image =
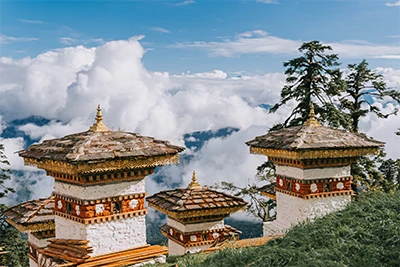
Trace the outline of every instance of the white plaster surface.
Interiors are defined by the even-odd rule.
[[[140,263],[128,266],[131,267],[136,267],[143,266],[149,264],[161,263],[165,263],[166,261],[166,257],[165,255],[161,255],[163,256],[155,257],[155,258],[148,261],[147,261]]]
[[[169,255],[173,256],[178,255],[184,255],[185,253],[185,247],[184,247],[177,243],[169,239],[168,241],[168,245]]]
[[[42,248],[46,247],[49,242],[46,241],[49,239],[39,239],[32,234],[33,233],[28,233],[28,241],[33,244],[40,248]]]
[[[55,215],[56,231],[56,238],[75,239],[86,239],[90,241],[89,245],[93,247],[93,252],[92,256],[102,254],[128,249],[146,244],[146,234],[145,215],[141,216],[137,216],[129,218],[99,223],[85,225],[80,223],[65,219]]]
[[[30,258],[29,259],[29,267],[38,267],[38,264]]]
[[[206,249],[210,248],[212,244],[204,245],[203,246],[187,247],[182,246],[179,244],[171,240],[168,240],[168,246],[169,254],[170,256],[179,255],[183,255],[189,253],[197,253]]]
[[[282,234],[296,224],[307,219],[313,220],[318,217],[321,217],[331,212],[343,209],[351,200],[351,195],[327,197],[308,199],[303,199],[285,194],[280,192],[276,192],[277,210],[277,217],[275,221],[264,223],[264,236],[276,235],[277,234]]]
[[[121,195],[128,195],[133,194],[142,193],[146,192],[145,187],[145,179],[140,179],[142,180],[129,181],[110,184],[100,185],[94,185],[85,187],[62,182],[55,180],[54,187],[54,193],[60,194],[86,200],[91,200],[109,197],[113,197]]]
[[[54,217],[55,223],[55,232],[56,238],[63,239],[80,239],[82,240],[87,239],[86,229],[84,224],[77,222],[55,215]]]
[[[303,169],[298,168],[289,166],[276,165],[276,175],[282,175],[293,178],[302,179],[310,179],[333,178],[337,178],[341,177],[350,176],[350,166],[338,167],[323,168]]]
[[[223,229],[224,227],[224,220],[209,222],[191,224],[187,224],[185,225],[168,217],[167,220],[167,224],[172,227],[182,232],[193,232],[206,230]]]

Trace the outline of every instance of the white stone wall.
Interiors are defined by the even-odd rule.
[[[180,231],[185,233],[190,232],[201,231],[206,230],[223,229],[224,227],[224,220],[209,222],[200,223],[188,224],[185,225],[168,217],[167,220],[167,224],[172,227]]]
[[[38,264],[30,258],[29,259],[29,267],[38,267]]]
[[[61,239],[76,239],[85,240],[87,239],[86,228],[84,224],[77,222],[55,215],[54,217],[55,223],[55,232],[56,238]]]
[[[98,185],[86,186],[86,187],[62,182],[55,180],[54,187],[54,193],[86,200],[101,199],[99,198],[113,197],[121,195],[128,195],[133,194],[142,193],[146,192],[145,187],[145,178],[140,180],[121,182],[110,184]]]
[[[32,234],[33,233],[28,233],[28,241],[33,244],[40,248],[42,248],[46,247],[49,242],[47,240],[49,239],[39,239]]]
[[[182,246],[172,240],[168,240],[168,245],[169,255],[172,256],[183,255],[189,253],[197,253],[201,251],[205,250],[211,247],[212,244],[204,245],[203,246],[187,247]]]
[[[69,239],[86,239],[90,241],[89,245],[93,247],[93,252],[92,256],[102,254],[128,249],[146,244],[146,234],[145,215],[123,219],[115,220],[99,223],[85,225],[80,223],[65,219],[55,215],[56,231],[56,238]]]
[[[276,165],[276,175],[282,175],[293,178],[302,179],[311,179],[332,178],[336,178],[350,176],[350,166],[338,167],[324,168],[302,169],[288,166]]]
[[[166,257],[165,255],[161,255],[163,256],[156,257],[150,260],[142,262],[142,263],[135,264],[133,265],[128,266],[130,267],[135,267],[144,266],[150,264],[161,263],[165,263],[166,261]]]
[[[184,247],[177,243],[169,239],[168,242],[168,248],[169,254],[170,256],[183,255],[185,254],[185,247]]]
[[[285,194],[280,192],[276,192],[277,208],[277,217],[276,221],[264,223],[264,236],[276,235],[277,234],[282,234],[294,225],[301,221],[308,219],[312,220],[318,217],[321,217],[331,212],[343,209],[351,200],[351,195],[327,197],[308,199],[303,199]]]

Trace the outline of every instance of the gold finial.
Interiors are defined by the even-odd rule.
[[[103,118],[102,116],[100,104],[98,104],[97,112],[96,117],[96,123],[95,123],[90,127],[89,131],[96,132],[109,131],[106,125],[102,122]]]
[[[193,171],[192,180],[190,184],[188,185],[187,189],[199,189],[203,187],[197,182],[196,173],[197,172]]]
[[[309,116],[308,120],[302,125],[309,126],[321,126],[321,124],[315,119],[315,115],[314,106],[312,102],[310,104],[310,109]]]

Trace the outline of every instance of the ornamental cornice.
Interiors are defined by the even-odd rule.
[[[120,159],[97,162],[78,162],[73,164],[65,162],[50,160],[38,160],[31,158],[24,158],[25,165],[34,166],[43,170],[73,175],[95,173],[107,172],[121,170],[141,169],[146,168],[151,168],[160,166],[168,164],[179,164],[179,157],[178,153],[173,155],[155,156],[142,159]]]
[[[302,184],[309,184],[316,183],[331,182],[346,181],[350,181],[354,178],[350,175],[351,176],[333,177],[320,178],[312,179],[304,179],[294,178],[292,177],[279,174],[280,175],[276,175],[276,180],[278,180],[280,178],[294,182],[296,182]]]
[[[146,192],[127,195],[116,196],[110,197],[102,198],[91,200],[85,200],[53,192],[52,194],[55,198],[64,200],[73,203],[81,205],[89,205],[105,203],[113,202],[118,201],[135,199],[139,199],[143,198],[149,194]]]
[[[23,233],[39,232],[40,231],[52,230],[56,228],[55,227],[54,221],[43,222],[39,222],[37,223],[24,225],[15,223],[15,222],[7,218],[6,221],[20,232]]]
[[[69,214],[63,212],[55,211],[54,210],[54,215],[58,216],[77,222],[87,225],[89,224],[93,224],[105,222],[114,220],[123,219],[139,216],[143,216],[147,214],[148,213],[147,209],[140,209],[142,210],[137,210],[130,212],[120,213],[106,216],[102,216],[91,218],[82,218]]]
[[[291,191],[285,190],[275,187],[275,191],[278,192],[293,196],[304,199],[309,199],[322,198],[331,197],[348,195],[352,195],[352,190],[347,190],[332,192],[324,192],[312,194],[307,194],[305,195],[297,193]]]
[[[288,150],[265,148],[250,146],[250,154],[257,154],[264,155],[268,157],[274,157],[281,158],[298,160],[305,159],[313,159],[336,158],[347,158],[364,156],[370,154],[375,154],[379,152],[381,148],[355,148],[335,149],[313,150]]]
[[[149,206],[161,212],[174,219],[184,219],[196,217],[215,216],[222,215],[225,217],[229,216],[230,213],[236,212],[240,210],[245,209],[245,207],[240,208],[236,207],[222,207],[211,209],[203,209],[184,211],[171,211],[163,208],[158,205],[154,205],[153,203],[148,202]]]

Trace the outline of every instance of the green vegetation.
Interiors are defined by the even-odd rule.
[[[392,194],[388,193],[376,193],[368,196],[364,195],[360,196],[344,210],[330,214],[313,222],[308,222],[298,225],[288,232],[285,237],[270,242],[265,245],[258,247],[227,249],[211,254],[194,254],[181,257],[170,257],[167,264],[158,266],[172,266],[172,263],[177,263],[179,267],[200,266],[230,267],[235,266],[294,266],[298,267],[305,266],[309,267],[316,266],[360,266],[364,267],[373,266],[399,266],[400,258],[400,192]]]
[[[4,204],[0,204],[0,245],[5,251],[9,251],[11,253],[6,254],[2,257],[0,257],[0,265],[3,266],[24,267],[29,265],[27,253],[28,249],[26,241],[21,238],[21,234],[13,227],[8,224],[4,215],[3,216],[3,211],[7,208]],[[6,197],[9,192],[14,192],[14,188],[6,187],[4,184],[5,181],[10,179],[11,170],[7,167],[10,165],[4,153],[4,148],[3,144],[0,144],[0,198]]]

